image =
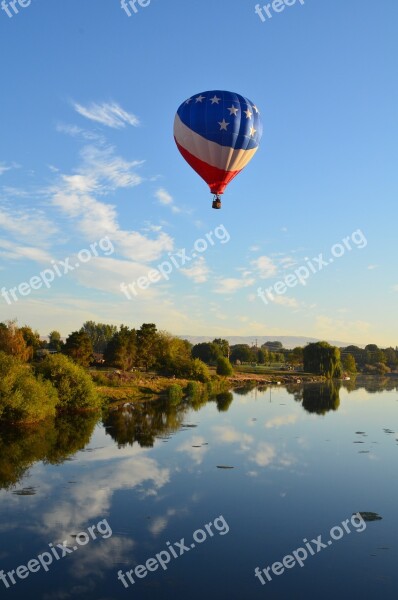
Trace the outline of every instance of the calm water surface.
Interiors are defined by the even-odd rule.
[[[394,385],[367,384],[367,389],[348,383],[349,388],[312,385],[283,388],[239,390],[207,402],[197,399],[185,400],[177,406],[168,406],[167,402],[151,402],[113,412],[102,422],[91,418],[63,418],[34,430],[0,432],[0,571],[9,572],[50,550],[48,544],[66,541],[69,549],[79,549],[32,574],[6,586],[0,579],[0,598],[16,599],[30,597],[44,600],[78,598],[101,600],[130,598],[145,599],[274,599],[397,598],[398,585],[398,392]],[[262,586],[253,569],[270,566],[320,534],[324,543],[331,539],[329,531],[359,511],[377,513],[383,519],[367,523],[362,533],[350,524],[351,531],[299,565],[284,571]],[[116,575],[134,568],[184,538],[183,555],[176,545],[166,570],[149,571],[126,589]],[[78,547],[75,535],[98,524],[96,539]],[[210,536],[204,525],[213,523]]]

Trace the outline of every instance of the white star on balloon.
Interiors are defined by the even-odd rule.
[[[239,109],[233,106],[232,106],[226,110],[229,110],[230,112],[230,116],[232,115],[236,116],[238,112]]]
[[[205,96],[201,95],[196,98],[196,103],[201,102],[205,99]]]
[[[255,135],[253,134],[255,134],[257,130],[253,127],[251,127],[250,131],[250,135],[253,136]]]
[[[192,100],[192,98],[190,98],[186,100],[185,104],[189,104]]]
[[[224,118],[222,122],[218,122],[218,123],[220,126],[220,131],[223,130],[227,131],[227,126],[228,128],[229,123],[226,122]]]
[[[219,98],[215,95],[214,97],[210,99],[210,100],[212,104],[216,104],[218,105],[221,99],[222,98]]]
[[[257,107],[255,106],[257,105],[253,105],[253,109],[257,114],[261,114],[260,113]]]
[[[244,111],[246,115],[246,116],[249,120],[251,118],[252,114],[249,108],[245,111]]]

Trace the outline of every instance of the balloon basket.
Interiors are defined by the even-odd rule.
[[[222,205],[222,204],[220,196],[216,195],[215,195],[212,202],[212,208],[215,209],[221,209]]]

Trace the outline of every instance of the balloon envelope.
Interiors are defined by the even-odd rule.
[[[189,98],[181,104],[177,112],[174,123],[174,137],[179,151],[192,168],[205,180],[213,194],[222,194],[228,184],[248,163],[257,151],[262,134],[263,129],[259,111],[256,105],[248,99],[236,93],[218,90],[213,90],[198,94]]]

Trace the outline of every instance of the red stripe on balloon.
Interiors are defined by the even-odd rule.
[[[194,156],[179,144],[175,137],[175,141],[180,152],[184,158],[189,164],[202,178],[210,186],[210,191],[214,194],[223,194],[226,187],[241,170],[231,171],[224,171],[208,164]]]

